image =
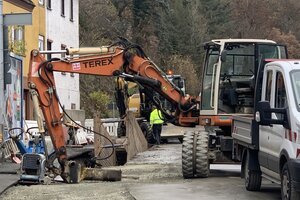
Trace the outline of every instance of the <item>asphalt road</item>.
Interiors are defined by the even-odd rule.
[[[116,182],[99,182],[85,181],[78,184],[53,183],[49,185],[19,186],[13,187],[0,196],[0,199],[7,200],[24,200],[26,199],[37,200],[41,199],[46,200],[88,199],[127,200],[150,200],[158,199],[163,200],[167,199],[178,200],[182,199],[223,200],[280,200],[280,187],[265,180],[263,182],[262,190],[259,192],[249,192],[245,190],[243,181],[240,177],[240,165],[211,165],[211,172],[210,177],[203,179],[183,179],[181,172],[181,144],[176,144],[165,144],[158,147],[154,147],[138,155],[124,166],[113,167],[122,170],[122,181]]]
[[[274,200],[280,200],[280,187],[265,180],[263,182],[262,190],[259,192],[250,192],[245,190],[244,186],[243,181],[240,177],[240,165],[211,165],[211,173],[209,178],[201,179],[182,180],[175,183],[166,183],[158,184],[154,183],[150,184],[145,184],[129,187],[130,193],[135,199],[146,200],[151,200],[155,199],[166,200],[172,199],[173,200],[180,200],[185,199],[194,200],[198,199],[209,200]]]

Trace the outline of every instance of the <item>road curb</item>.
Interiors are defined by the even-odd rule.
[[[10,188],[17,185],[19,180],[16,180],[16,181],[12,183],[6,187],[4,187],[6,188],[1,191],[0,192],[0,198],[2,195],[3,194]]]

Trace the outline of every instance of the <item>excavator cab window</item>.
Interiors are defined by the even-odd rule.
[[[222,63],[221,74],[221,76],[236,76],[237,78],[240,76],[251,76],[254,70],[255,54],[255,49],[253,44],[230,44],[225,47],[225,48],[227,52],[226,61]]]
[[[222,62],[220,73],[220,79],[218,111],[221,113],[246,113],[248,114],[253,112],[253,101],[255,78],[256,71],[258,67],[259,63],[262,59],[283,58],[287,58],[287,55],[285,46],[269,43],[271,44],[247,43],[226,43],[224,49],[227,53],[225,62]]]
[[[216,46],[217,45],[214,45],[209,48],[207,46],[207,51],[206,62],[203,80],[203,87],[201,95],[202,97],[202,110],[212,110],[213,108],[212,102],[213,98],[213,96],[212,96],[214,88],[212,87],[213,83],[212,83],[214,79],[215,81],[216,72],[216,66],[219,60],[220,49],[220,45],[218,49]]]
[[[258,45],[258,55],[260,60],[263,59],[272,59],[272,58],[276,59],[280,58],[281,59],[287,59],[287,53],[286,48],[285,46],[277,45],[273,45],[262,44]]]
[[[252,112],[250,111],[245,111],[244,108],[252,106],[251,96],[253,91],[251,88],[251,83],[253,75],[255,68],[255,44],[251,43],[229,43],[225,45],[225,49],[227,53],[226,57],[226,61],[222,63],[220,74],[219,102],[218,109],[220,113]]]

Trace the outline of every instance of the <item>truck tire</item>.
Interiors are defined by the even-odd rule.
[[[194,176],[194,150],[194,138],[195,132],[191,131],[189,131],[184,133],[182,147],[182,169],[183,177],[187,179],[188,178],[193,178]]]
[[[196,149],[196,160],[195,158],[196,164],[196,170],[195,168],[196,173],[195,174],[197,177],[204,178],[208,177],[209,173],[209,168],[208,149],[208,132],[204,131],[200,131],[196,136],[197,136]]]
[[[300,198],[300,193],[296,191],[292,184],[293,184],[291,178],[287,163],[285,163],[282,169],[281,174],[281,199],[288,200],[299,200]]]
[[[244,171],[243,169],[245,181],[245,186],[248,191],[259,191],[261,187],[261,182],[262,180],[261,173],[257,171],[251,170],[249,170],[249,160],[250,158],[248,153],[246,153],[246,155],[243,161]]]
[[[142,131],[149,145],[150,144],[155,144],[156,142],[156,140],[155,140],[151,126],[149,122],[143,121],[145,122],[142,122],[139,124]]]

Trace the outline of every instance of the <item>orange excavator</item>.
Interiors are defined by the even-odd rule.
[[[40,132],[45,132],[44,124],[45,125],[53,143],[54,150],[54,154],[50,155],[47,161],[47,167],[51,169],[53,161],[57,158],[60,165],[60,174],[66,182],[78,182],[78,175],[80,168],[93,165],[89,161],[94,158],[90,154],[91,148],[75,148],[66,145],[64,134],[62,117],[60,111],[60,105],[63,110],[58,97],[55,84],[53,72],[65,72],[105,76],[121,77],[128,81],[135,82],[146,90],[145,94],[151,97],[154,90],[164,97],[173,104],[177,105],[177,109],[172,113],[162,110],[164,118],[176,125],[185,126],[194,126],[199,123],[198,114],[199,116],[199,101],[195,98],[183,95],[180,89],[179,89],[162,74],[164,74],[146,55],[140,46],[131,43],[121,37],[120,40],[112,45],[95,48],[70,48],[65,51],[67,56],[61,59],[53,58],[47,61],[43,54],[48,52],[40,52],[34,49],[31,53],[31,57],[28,78],[28,83],[31,94]],[[153,103],[161,109],[160,102],[153,97]]]

